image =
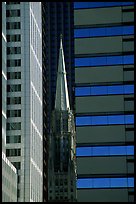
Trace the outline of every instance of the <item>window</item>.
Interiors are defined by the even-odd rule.
[[[20,2],[6,2],[7,5],[18,4],[20,4]]]
[[[21,143],[21,135],[12,135],[14,136],[11,135],[9,136],[7,136],[6,139],[6,143]]]
[[[122,155],[134,155],[134,146],[103,146],[91,147],[87,147],[83,146],[81,147],[77,147],[76,150],[76,155],[77,157],[92,156],[108,156],[119,155],[117,156]]]
[[[77,116],[76,119],[76,126],[94,125],[106,125],[121,124],[134,124],[134,115],[105,115],[103,116]]]
[[[134,34],[134,26],[116,26],[114,27],[110,27],[94,28],[89,28],[75,29],[74,32],[74,36],[75,38],[90,37],[106,36],[111,36],[126,35],[130,35]]]
[[[7,123],[7,130],[21,130],[21,122],[17,122],[15,123]]]
[[[6,17],[20,17],[20,10],[18,9],[16,10],[7,10],[6,13]]]
[[[132,177],[128,178],[81,178],[77,179],[77,188],[119,188],[130,187],[134,187],[134,178]]]
[[[21,35],[19,34],[15,34],[17,35],[7,35],[7,42],[17,42],[21,41]]]
[[[7,47],[7,52],[8,56],[10,54],[21,54],[21,47]]]
[[[7,72],[7,79],[21,79],[21,72]]]
[[[122,56],[114,56],[98,57],[92,57],[88,58],[90,57],[82,58],[75,58],[75,66],[80,66],[78,67],[87,66],[98,66],[111,65],[126,64],[134,64],[134,55],[124,55]]]
[[[83,87],[76,87],[75,90],[75,96],[86,96],[101,95],[105,95],[120,94],[133,94],[134,92],[134,85],[115,85],[113,86],[99,86]]]
[[[21,162],[12,162],[16,169],[19,170],[21,167]]]
[[[104,7],[119,6],[120,6],[134,5],[134,2],[74,2],[74,9],[85,8],[91,8]]]
[[[17,84],[19,85],[7,85],[7,92],[20,92],[21,90],[21,84]]]
[[[7,115],[8,119],[10,117],[21,117],[21,110],[7,110]]]
[[[15,59],[13,60],[7,60],[7,66],[10,67],[16,67],[21,66],[21,59]]]
[[[21,97],[7,97],[7,105],[12,104],[12,105],[15,104],[21,104]]]
[[[6,156],[21,156],[21,149],[6,149]]]
[[[20,29],[21,27],[21,26],[20,22],[7,22],[6,27],[8,29]]]

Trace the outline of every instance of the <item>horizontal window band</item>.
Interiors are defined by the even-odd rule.
[[[74,37],[76,38],[93,37],[100,37],[104,36],[102,37],[111,36],[109,37],[114,36],[130,35],[134,34],[134,26],[113,26],[111,27],[105,27],[89,28],[84,28],[74,29]]]
[[[134,116],[133,114],[131,115],[111,115],[95,116],[77,116],[76,119],[76,124],[77,128],[78,126],[82,126],[91,125],[89,126],[98,125],[108,125],[117,124],[115,125],[119,124],[121,125],[122,124],[134,124]]]
[[[79,66],[80,67],[91,66],[95,66],[110,65],[117,65],[134,64],[134,55],[125,55],[117,56],[119,55],[115,55],[113,56],[108,56],[102,57],[104,56],[98,57],[89,57],[75,58],[75,67]]]
[[[97,8],[109,7],[124,6],[134,5],[134,2],[74,2],[74,9],[78,9]]]
[[[124,177],[122,178],[83,178],[77,179],[77,188],[119,188],[130,187],[134,187],[134,177],[127,177],[129,178]]]
[[[133,177],[134,174],[130,173],[124,173],[116,174],[118,173],[108,174],[83,174],[79,173],[81,174],[77,174],[77,179],[91,178],[89,179],[94,178],[96,179],[99,178],[97,179],[102,178],[124,178]]]
[[[134,85],[130,84],[131,85],[115,85],[111,86],[113,85],[101,86],[95,86],[79,87],[75,87],[75,94],[76,98],[78,96],[93,96],[104,95],[123,94],[123,95],[128,94],[133,94],[134,92]]]
[[[127,8],[129,9],[122,9],[122,12],[134,12],[134,8],[129,8],[131,9]]]
[[[126,145],[121,146],[117,145],[119,146],[94,146],[88,147],[90,146],[85,147],[85,146],[80,147],[76,147],[76,156],[79,157],[94,157],[98,156],[96,157],[102,156],[100,157],[105,156],[116,156],[125,155],[123,156],[130,155],[134,155],[134,145],[130,145],[124,146]]]

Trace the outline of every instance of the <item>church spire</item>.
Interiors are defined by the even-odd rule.
[[[67,82],[66,75],[65,65],[64,56],[62,41],[62,33],[60,36],[60,42],[59,59],[58,67],[57,80],[56,92],[55,103],[55,109],[58,110],[69,110],[70,108],[68,92]]]

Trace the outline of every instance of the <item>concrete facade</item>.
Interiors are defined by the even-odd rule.
[[[7,84],[7,114],[8,112],[7,121],[7,137],[6,154],[8,158],[14,165],[17,169],[18,177],[18,183],[17,202],[42,202],[42,171],[43,153],[42,148],[43,144],[42,121],[42,30],[41,7],[41,2],[9,2],[6,7],[7,15],[6,21],[7,25],[7,73],[8,77]]]

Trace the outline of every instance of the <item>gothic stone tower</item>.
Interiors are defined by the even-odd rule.
[[[67,84],[65,66],[63,49],[62,42],[62,36],[60,42],[59,60],[57,78],[56,94],[55,103],[55,108],[52,113],[52,120],[50,137],[49,142],[49,154],[48,169],[49,167],[48,176],[48,202],[75,202],[76,200],[76,151],[75,130],[74,117],[72,112],[70,109],[69,101]]]

